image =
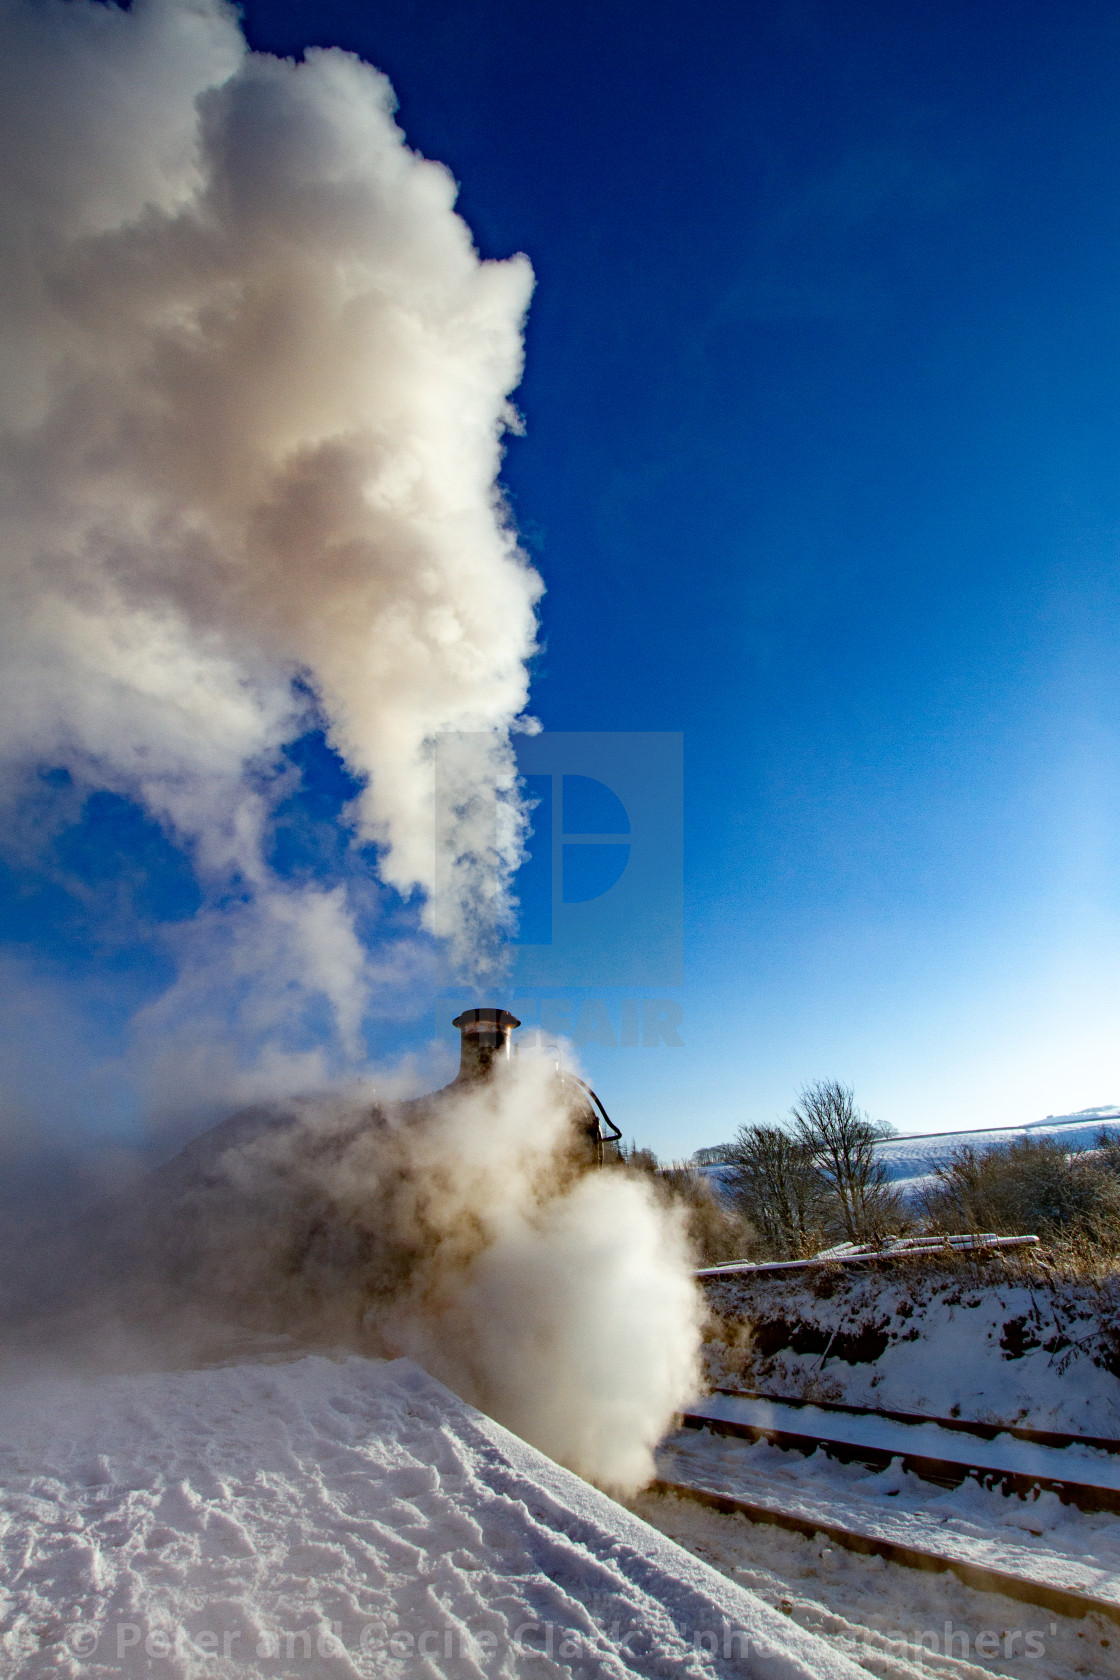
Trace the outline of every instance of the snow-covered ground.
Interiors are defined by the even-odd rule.
[[[1105,1449],[1075,1444],[1064,1447],[1048,1446],[1002,1434],[987,1440],[931,1423],[912,1424],[870,1415],[853,1415],[808,1404],[797,1405],[716,1393],[697,1402],[689,1409],[695,1415],[752,1427],[800,1435],[900,1457],[915,1457],[966,1464],[999,1474],[1076,1484],[1120,1494],[1120,1455]]]
[[[1044,1429],[1111,1438],[1120,1436],[1120,1345],[1115,1302],[1097,1287],[1023,1282],[982,1266],[942,1269],[900,1264],[887,1270],[834,1270],[820,1274],[768,1274],[709,1279],[706,1294],[722,1321],[720,1335],[708,1344],[709,1375],[715,1386],[753,1388],[767,1393],[993,1423],[1018,1423]]]
[[[29,1384],[9,1389],[0,1404],[0,1642],[5,1680],[107,1680],[110,1676],[203,1680],[273,1676],[525,1677],[757,1675],[760,1680],[856,1680],[860,1670],[842,1654],[466,1404],[409,1362],[310,1357],[291,1362]]]
[[[1120,1605],[1120,1517],[1110,1512],[1083,1513],[1048,1492],[1026,1499],[986,1489],[972,1479],[949,1491],[903,1471],[898,1460],[881,1470],[835,1460],[820,1449],[810,1455],[703,1431],[685,1430],[666,1441],[659,1455],[659,1473],[664,1479],[728,1494],[763,1506],[876,1538],[961,1560]]]
[[[634,1501],[635,1510],[677,1542],[775,1606],[794,1623],[815,1632],[881,1680],[989,1680],[994,1673],[1022,1680],[1116,1680],[1120,1673],[1120,1629],[1097,1613],[1069,1619],[995,1593],[973,1590],[948,1573],[927,1573],[845,1550],[819,1537],[809,1538],[735,1515],[725,1515],[676,1496],[648,1493]]]
[[[1120,1437],[1120,1325],[1115,1288],[1106,1283],[1065,1282],[989,1260],[949,1266],[906,1263],[873,1269],[714,1279],[705,1286],[718,1319],[707,1352],[710,1377],[730,1388],[985,1423],[1011,1423],[1087,1436]],[[636,1504],[651,1521],[846,1650],[885,1680],[908,1680],[909,1675],[998,1673],[1024,1677],[1120,1676],[1120,1628],[1107,1616],[1064,1617],[995,1592],[977,1591],[947,1572],[928,1574],[686,1501],[650,1494]],[[968,1481],[948,1492],[903,1472],[898,1458],[883,1470],[712,1433],[685,1431],[663,1444],[658,1466],[664,1479],[735,1496],[753,1505],[1012,1575],[1120,1605],[1120,1518],[1108,1512],[1083,1513],[1049,1492],[1025,1501]],[[857,1438],[882,1450],[992,1463],[1004,1469],[1116,1485],[1118,1458],[1094,1449],[1044,1449],[1003,1436],[991,1441],[926,1424],[911,1427],[817,1410],[811,1405],[775,1409],[775,1422],[795,1432]],[[716,1395],[699,1407],[732,1413],[743,1401]]]
[[[845,1550],[820,1535],[809,1538],[735,1515],[724,1515],[670,1495],[646,1494],[634,1502],[637,1510],[658,1527],[887,1680],[908,1680],[909,1675],[996,1673],[1041,1680],[1120,1676],[1120,1627],[1100,1614],[1069,1618],[1015,1599],[967,1586],[950,1573],[926,1573]],[[878,1472],[828,1459],[821,1450],[811,1456],[691,1429],[672,1436],[659,1453],[659,1471],[664,1480],[708,1489],[814,1520],[1120,1603],[1120,1518],[1108,1513],[1083,1514],[1048,1493],[1028,1501],[984,1489],[974,1482],[946,1491],[902,1472],[897,1464]]]

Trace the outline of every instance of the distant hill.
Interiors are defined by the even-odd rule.
[[[1103,1105],[1066,1115],[1054,1115],[1020,1126],[974,1129],[892,1137],[880,1146],[880,1155],[892,1181],[901,1182],[919,1179],[930,1171],[932,1164],[943,1160],[954,1150],[965,1145],[979,1149],[1025,1137],[1054,1137],[1072,1152],[1094,1147],[1102,1129],[1120,1124],[1120,1105]]]
[[[944,1159],[954,1150],[965,1145],[978,1149],[1028,1136],[1034,1138],[1049,1136],[1060,1139],[1071,1152],[1094,1147],[1101,1130],[1120,1125],[1120,1105],[1107,1104],[1064,1115],[1051,1115],[1041,1120],[1018,1126],[986,1128],[895,1136],[880,1145],[880,1154],[892,1182],[911,1187],[930,1172],[933,1165]],[[696,1151],[692,1159],[718,1181],[725,1177],[719,1168],[728,1145],[715,1145]]]

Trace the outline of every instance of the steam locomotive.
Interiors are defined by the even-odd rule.
[[[511,1034],[523,1023],[509,1011],[494,1007],[477,1007],[465,1011],[451,1022],[461,1033],[460,1068],[449,1089],[493,1076],[503,1062],[508,1062],[512,1056]],[[596,1093],[582,1080],[561,1068],[557,1062],[556,1074],[566,1105],[571,1112],[588,1159],[600,1166],[617,1159],[621,1132],[610,1119]]]

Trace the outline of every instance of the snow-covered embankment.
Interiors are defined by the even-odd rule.
[[[456,1397],[410,1362],[312,1358],[288,1363],[26,1385],[3,1400],[2,1621],[6,1677],[184,1677],[573,1674],[583,1665],[616,1676],[683,1671],[694,1677],[753,1674],[771,1680],[853,1680],[862,1670]]]
[[[750,1274],[708,1280],[707,1296],[717,1318],[717,1333],[707,1345],[708,1375],[713,1384],[810,1399],[1110,1438],[1120,1436],[1120,1306],[1107,1285],[1063,1283],[980,1262],[945,1268],[902,1263],[881,1268],[824,1267],[788,1274]]]

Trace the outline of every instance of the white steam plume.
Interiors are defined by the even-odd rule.
[[[280,1038],[287,993],[327,999],[343,1063],[360,1061],[360,1017],[375,984],[343,889],[291,888],[264,861],[270,797],[260,770],[306,723],[310,689],[336,748],[365,785],[354,821],[380,847],[382,879],[403,892],[423,889],[427,927],[467,952],[499,928],[521,836],[509,736],[524,704],[539,581],[518,550],[495,487],[533,276],[526,258],[481,262],[454,207],[455,186],[447,170],[410,152],[392,118],[393,94],[384,76],[343,51],[311,51],[300,65],[249,52],[222,0],[136,0],[128,12],[87,0],[0,0],[0,501],[0,695],[9,765],[66,764],[79,781],[136,798],[189,848],[212,903],[181,952],[187,977],[221,966],[230,939],[270,985],[277,1019],[257,1027]],[[432,743],[444,731],[480,738],[437,849],[432,802]],[[231,882],[240,890],[238,918],[208,938]]]
[[[190,851],[205,895],[196,915],[162,932],[177,978],[136,1020],[152,1090],[172,1092],[197,1115],[220,1096],[257,1099],[317,1087],[364,1064],[363,1020],[373,998],[411,980],[423,945],[376,936],[377,903],[357,885],[286,881],[267,862],[272,810],[291,782],[274,773],[280,748],[318,717],[363,789],[353,821],[379,848],[383,882],[424,893],[427,931],[478,953],[500,927],[521,831],[509,735],[523,709],[540,583],[516,547],[496,487],[532,276],[527,261],[481,262],[455,209],[451,176],[406,149],[385,77],[343,52],[311,52],[300,65],[250,53],[222,0],[135,0],[128,12],[87,0],[0,0],[0,704],[5,721],[0,797],[17,808],[34,764],[67,765],[79,788],[104,787],[139,801]],[[567,1158],[573,1121],[547,1067],[523,1060],[501,1078],[411,1106],[375,1110],[352,1094],[230,1121],[128,1197],[121,1246],[94,1221],[69,1272],[78,1331],[95,1323],[93,1277],[101,1264],[101,1304],[116,1302],[123,1346],[158,1330],[183,1342],[220,1319],[416,1357],[463,1394],[575,1469],[618,1488],[649,1476],[652,1447],[695,1383],[699,1309],[680,1222],[624,1172],[581,1175]],[[32,1327],[46,1320],[39,1267],[24,1258]],[[447,733],[441,814],[433,811],[433,741]],[[328,1044],[297,1027],[325,999],[333,1022]],[[27,849],[35,840],[28,803],[4,828]],[[145,1209],[154,1222],[147,1247],[134,1236]],[[66,1220],[43,1241],[61,1253]]]
[[[633,1491],[653,1476],[653,1448],[699,1385],[698,1352],[703,1305],[696,1285],[681,1210],[659,1204],[647,1183],[615,1169],[566,1178],[557,1168],[570,1138],[571,1117],[559,1095],[549,1059],[521,1057],[491,1081],[448,1094],[421,1124],[407,1129],[407,1186],[422,1186],[415,1206],[398,1194],[393,1203],[407,1230],[420,1214],[434,1239],[393,1302],[369,1319],[392,1351],[408,1353],[461,1394],[560,1461],[604,1485]]]
[[[408,1354],[485,1411],[578,1472],[613,1488],[636,1489],[653,1474],[652,1449],[698,1385],[698,1347],[702,1310],[680,1209],[659,1201],[648,1180],[617,1167],[589,1171],[580,1159],[571,1100],[579,1087],[562,1085],[549,1061],[522,1055],[488,1079],[449,1087],[433,1097],[378,1107],[346,1094],[247,1112],[200,1138],[127,1201],[123,1260],[112,1259],[110,1282],[122,1325],[147,1323],[194,1358],[189,1339],[201,1327],[208,1358],[226,1349],[227,1329],[211,1344],[214,1325],[239,1326],[323,1345],[337,1342],[382,1355]],[[86,1294],[73,1319],[99,1350],[107,1340]],[[151,1223],[136,1253],[138,1200]]]

